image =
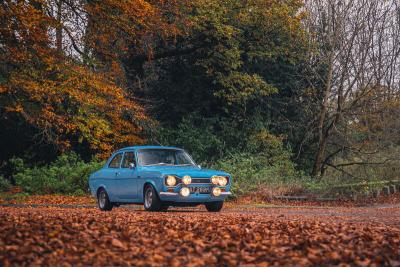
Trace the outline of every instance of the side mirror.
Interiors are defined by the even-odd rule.
[[[129,163],[129,167],[130,169],[134,169],[135,168],[135,164],[133,163]]]

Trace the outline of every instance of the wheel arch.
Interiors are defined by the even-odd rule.
[[[162,202],[159,195],[159,190],[155,181],[151,180],[148,180],[144,182],[143,186],[143,190],[142,199],[145,207],[144,208],[149,211],[160,211],[162,207]],[[150,207],[146,207],[145,200],[145,196],[147,187],[148,188],[152,188],[152,190],[154,193]]]
[[[142,193],[142,197],[144,198],[145,189],[149,186],[152,186],[154,188],[157,195],[158,197],[158,191],[156,186],[154,182],[154,181],[149,180],[145,182],[143,186]]]
[[[108,196],[109,194],[106,187],[102,184],[103,185],[99,185],[97,188],[96,193],[96,197],[97,197],[101,189],[104,189],[106,192]]]
[[[155,191],[158,198],[160,197],[157,187],[156,183],[152,180],[146,180],[143,185],[142,191],[142,195],[141,195],[143,202],[144,200],[144,192],[148,186],[152,186],[154,188],[154,192]]]

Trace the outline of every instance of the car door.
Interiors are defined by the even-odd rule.
[[[137,170],[137,166],[135,158],[135,154],[133,150],[131,151],[125,151],[124,154],[119,174],[116,178],[120,194],[120,198],[127,202],[134,202],[138,197],[138,184],[137,177],[138,179]]]
[[[116,153],[109,162],[107,168],[104,170],[105,174],[105,183],[106,189],[111,201],[114,201],[119,200],[120,196],[120,189],[116,180],[116,177],[118,177],[120,173],[120,167],[123,154],[121,151],[120,153]]]

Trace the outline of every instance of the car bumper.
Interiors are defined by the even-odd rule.
[[[194,193],[186,197],[180,195],[179,193],[175,192],[160,192],[159,194],[160,198],[162,201],[181,202],[194,202],[192,203],[200,202],[198,203],[204,202],[223,201],[226,197],[231,195],[231,192],[222,192],[220,196],[217,197],[210,194],[206,194]]]

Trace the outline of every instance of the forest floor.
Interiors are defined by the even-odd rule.
[[[381,195],[377,198],[369,198],[359,199],[356,201],[348,199],[342,199],[330,201],[293,200],[271,199],[255,198],[251,196],[247,196],[232,200],[227,201],[226,205],[230,207],[239,205],[246,206],[246,205],[263,207],[268,206],[320,206],[343,207],[372,206],[386,204],[400,204],[400,192],[389,195]],[[30,195],[19,192],[18,193],[10,192],[0,194],[0,206],[17,204],[28,205],[40,205],[44,206],[48,205],[71,206],[96,206],[96,199],[90,196],[50,195]]]
[[[60,206],[31,206],[23,204],[8,206],[0,206],[0,266],[32,265],[37,266],[82,266],[91,265],[114,266],[254,266],[286,265],[323,266],[339,264],[365,266],[400,266],[400,203],[381,203],[373,206],[355,207],[338,207],[303,205],[296,206],[261,204],[257,205],[228,203],[221,213],[207,213],[204,207],[194,208],[172,208],[167,212],[155,213],[145,212],[141,206],[124,206],[114,209],[110,212],[101,212],[92,204],[83,207],[77,202],[67,208]]]

